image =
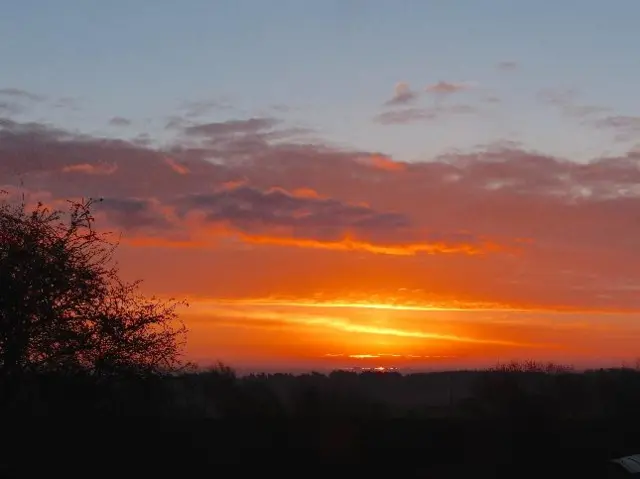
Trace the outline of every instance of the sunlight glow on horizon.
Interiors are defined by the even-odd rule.
[[[280,307],[303,308],[380,310],[418,312],[493,312],[516,313],[541,313],[574,314],[578,313],[591,314],[597,313],[606,314],[624,314],[635,313],[640,311],[618,308],[613,309],[599,308],[585,308],[564,306],[548,307],[531,304],[519,306],[507,303],[445,300],[441,301],[423,301],[400,298],[395,298],[391,295],[387,301],[359,299],[366,295],[359,294],[357,299],[319,299],[275,297],[251,298],[222,298],[194,296],[187,295],[176,295],[183,297],[187,303],[195,305],[253,307]],[[379,299],[379,294],[370,295]]]
[[[414,361],[422,360],[427,361],[457,358],[460,347],[488,352],[494,348],[512,348],[528,350],[555,350],[559,346],[547,340],[538,341],[524,337],[508,337],[501,333],[497,335],[490,329],[472,329],[454,319],[422,317],[422,313],[436,315],[450,313],[446,309],[373,303],[338,302],[333,303],[258,301],[200,301],[193,302],[188,315],[199,318],[193,326],[226,335],[243,335],[260,330],[263,341],[261,348],[278,349],[280,354],[300,354],[318,359],[344,358],[359,360],[381,358]],[[326,353],[337,348],[351,353]]]
[[[381,367],[449,368],[456,364],[472,367],[488,362],[516,358],[565,361],[561,358],[570,357],[584,362],[591,354],[603,333],[617,335],[627,320],[623,314],[613,322],[589,325],[589,320],[579,321],[580,314],[567,314],[567,320],[560,320],[566,313],[560,313],[553,319],[537,319],[502,318],[499,314],[511,314],[510,310],[433,307],[426,305],[355,301],[250,299],[222,300],[191,298],[190,306],[184,313],[185,320],[197,335],[192,337],[193,353],[200,357],[215,351],[232,363],[257,364],[270,358],[331,368],[357,367],[360,362],[368,369],[372,361],[382,361]],[[632,345],[618,345],[619,355]],[[356,361],[345,365],[341,360]]]

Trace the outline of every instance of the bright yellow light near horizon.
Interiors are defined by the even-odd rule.
[[[239,299],[215,299],[193,298],[193,301],[220,305],[239,306],[278,306],[302,308],[361,309],[420,312],[488,311],[516,311],[505,305],[490,303],[471,303],[453,302],[431,303],[427,302],[419,303],[391,299],[387,301],[355,300],[320,300],[298,299],[261,298]]]
[[[376,310],[393,310],[397,311],[401,309],[392,305],[382,305],[378,303],[370,303],[368,308],[356,303],[323,303],[235,301],[208,301],[199,303],[199,314],[256,321],[254,325],[259,326],[261,321],[279,321],[285,326],[311,331],[315,328],[319,331],[350,334],[342,336],[353,343],[365,343],[371,347],[397,347],[408,341],[433,341],[484,345],[521,346],[528,345],[523,343],[499,339],[474,337],[446,332],[438,332],[420,327],[412,328],[399,327],[391,321],[364,319],[354,320],[347,315],[326,312],[322,314],[313,313],[304,309],[319,308],[327,309],[334,308],[354,308]],[[278,307],[300,308],[304,311],[284,311]],[[421,311],[435,311],[425,308]]]

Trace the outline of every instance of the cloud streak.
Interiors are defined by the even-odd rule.
[[[43,96],[29,92],[25,90],[17,88],[0,88],[0,96],[9,97],[14,99],[23,100],[27,100],[36,102],[44,100]]]
[[[387,106],[391,106],[404,105],[415,102],[419,96],[417,92],[413,91],[408,83],[404,82],[400,82],[395,85],[393,97],[385,103]]]
[[[472,114],[477,113],[477,109],[468,105],[436,105],[438,106],[418,108],[420,107],[407,108],[399,110],[386,111],[379,114],[374,117],[374,122],[386,125],[399,125],[415,123],[419,122],[440,120],[460,115]]]
[[[519,66],[518,62],[514,61],[512,61],[506,60],[508,61],[503,61],[499,62],[496,66],[499,70],[509,72],[517,70]]]
[[[442,81],[442,80],[435,83],[427,85],[425,88],[425,92],[437,94],[447,95],[467,90],[473,87],[475,85],[471,82],[456,82]]]
[[[109,125],[113,126],[120,127],[130,126],[132,122],[128,119],[120,116],[112,117],[109,121]]]

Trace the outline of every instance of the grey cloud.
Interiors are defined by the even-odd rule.
[[[184,128],[189,125],[189,120],[183,117],[175,115],[171,115],[166,121],[165,128],[169,130],[180,130]]]
[[[181,108],[184,112],[185,117],[191,119],[198,118],[207,114],[213,111],[226,110],[232,109],[230,102],[219,100],[203,100],[201,101],[189,101],[184,103]]]
[[[439,81],[436,83],[428,85],[425,89],[427,92],[439,94],[450,94],[470,89],[473,85],[469,82],[457,82]]]
[[[248,186],[242,186],[230,189],[225,189],[210,193],[187,195],[176,201],[183,215],[195,209],[205,213],[208,221],[217,222],[228,222],[242,230],[251,231],[266,227],[290,227],[311,237],[317,237],[337,239],[350,229],[362,232],[374,231],[378,229],[393,230],[407,228],[411,225],[408,218],[400,214],[385,212],[378,212],[366,206],[350,204],[334,199],[296,196],[281,189],[263,190]]]
[[[517,70],[519,66],[517,62],[513,61],[502,61],[497,64],[497,68],[500,70],[505,71],[512,71]]]
[[[609,108],[591,105],[587,105],[578,103],[579,95],[575,89],[544,89],[537,95],[543,102],[559,109],[562,114],[568,117],[578,119],[582,125],[595,128],[608,130],[614,133],[614,140],[620,142],[628,142],[640,139],[640,117],[636,116],[614,115],[599,117],[597,115],[607,113],[611,111]]]
[[[586,120],[593,115],[609,111],[610,109],[593,105],[589,105],[578,103],[580,95],[575,89],[569,88],[546,88],[537,93],[537,97],[544,103],[552,106],[558,108],[561,113],[566,116],[572,118],[576,118],[582,120]]]
[[[388,106],[405,105],[414,102],[419,97],[418,93],[412,90],[408,83],[404,82],[400,82],[395,85],[393,97],[385,103]]]
[[[4,101],[0,101],[0,114],[12,116],[20,114],[26,111],[26,108],[22,105],[16,102]]]
[[[115,116],[109,120],[109,125],[114,126],[122,127],[123,126],[127,126],[131,125],[131,120],[128,119],[120,116]]]
[[[593,123],[595,127],[609,129],[616,133],[615,138],[618,141],[631,141],[640,139],[640,116],[625,116],[619,115],[617,116],[610,116],[594,121]]]
[[[18,99],[24,99],[32,101],[40,101],[45,100],[43,96],[32,93],[22,89],[14,88],[0,88],[0,96],[5,96],[12,97]]]
[[[311,130],[301,127],[293,127],[275,128],[282,121],[272,118],[253,118],[246,120],[236,120],[190,125],[181,127],[182,134],[177,141],[177,148],[180,149],[185,144],[201,147],[211,161],[241,161],[273,151],[283,145],[289,145],[296,140],[305,139],[308,143]]]
[[[81,103],[79,99],[70,97],[64,97],[56,100],[52,105],[56,108],[63,109],[67,109],[73,111],[79,111],[81,108]]]
[[[21,123],[6,119],[0,119],[0,177],[4,182],[7,177],[16,180],[23,176],[29,188],[44,188],[59,196],[141,196],[171,195],[192,187],[198,188],[211,183],[210,176],[214,172],[221,182],[234,178],[223,167],[214,165],[207,161],[205,153],[196,155],[186,151],[174,152],[186,158],[180,160],[196,175],[190,179],[179,177],[166,166],[166,160],[172,153],[133,142],[81,135],[38,123]],[[83,174],[90,171],[106,173],[102,175],[94,174]],[[78,174],[82,174],[82,181],[78,181]]]
[[[14,151],[29,150],[28,145],[35,146],[36,144],[53,143],[65,140],[72,139],[80,141],[84,136],[80,134],[66,131],[43,123],[33,122],[20,122],[7,118],[0,118],[0,140],[2,143],[0,146],[4,151]]]
[[[410,108],[406,109],[393,111],[383,112],[374,117],[374,121],[385,125],[404,124],[413,123],[418,121],[435,119],[437,115],[434,111],[426,108]]]
[[[150,199],[140,198],[103,197],[101,201],[95,205],[96,210],[105,213],[110,222],[127,231],[145,230],[147,231],[167,229],[171,227],[170,223],[161,212],[154,205]]]
[[[120,213],[131,214],[138,214],[146,212],[150,210],[150,200],[133,198],[106,198],[102,197],[101,203],[104,205],[104,209]]]
[[[211,136],[213,137],[222,135],[256,133],[261,132],[266,130],[270,130],[280,123],[280,121],[272,118],[251,118],[246,120],[231,120],[223,122],[213,122],[185,127],[183,131],[188,136]]]
[[[401,110],[382,112],[374,117],[375,122],[386,125],[393,125],[406,124],[424,121],[434,120],[454,115],[476,113],[476,109],[467,105],[452,105],[450,106],[440,105],[435,107],[415,108],[409,108]]]

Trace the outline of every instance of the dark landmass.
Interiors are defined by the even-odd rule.
[[[475,474],[484,477],[607,477],[610,459],[640,452],[640,372],[634,369],[613,369],[576,372],[555,366],[532,363],[515,363],[492,370],[417,374],[333,372],[327,376],[315,373],[295,376],[283,374],[236,377],[232,370],[223,366],[209,371],[164,375],[103,378],[99,380],[88,375],[34,375],[24,380],[20,400],[5,406],[2,467],[10,477],[23,477],[29,471],[99,470],[125,474],[191,474],[209,470],[226,477],[237,477],[241,472],[313,475],[346,472],[363,476],[392,474],[397,477],[462,477]],[[233,469],[212,469],[224,464],[233,465]]]

